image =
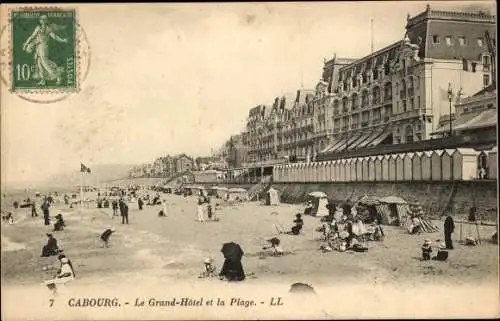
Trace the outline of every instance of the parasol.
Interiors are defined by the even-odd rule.
[[[403,199],[401,197],[393,196],[388,196],[386,197],[380,198],[380,202],[394,204],[407,204],[407,202]]]
[[[244,254],[243,250],[241,249],[240,245],[234,242],[230,242],[228,243],[224,243],[221,249],[221,251],[223,254],[225,259],[228,259],[233,261],[237,261],[241,260],[241,259]]]
[[[369,206],[376,205],[380,204],[379,198],[375,196],[371,196],[365,195],[357,202],[360,204]]]
[[[308,194],[308,195],[312,197],[323,198],[327,198],[327,195],[323,192],[319,191],[315,191]]]

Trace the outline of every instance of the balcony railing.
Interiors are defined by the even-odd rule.
[[[399,113],[394,116],[396,120],[397,120],[420,117],[423,114],[431,114],[431,110],[429,109],[412,109],[414,110],[410,110]]]
[[[358,123],[355,123],[351,124],[351,129],[357,129],[359,127]]]
[[[368,121],[364,121],[361,123],[361,127],[367,127],[369,123]]]
[[[349,128],[349,126],[343,126],[342,129],[342,131],[347,131]]]
[[[340,132],[340,128],[338,127],[337,127],[333,129],[333,133],[339,133]]]

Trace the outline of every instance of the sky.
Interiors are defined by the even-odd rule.
[[[351,58],[362,57],[370,53],[370,19],[373,19],[375,51],[403,38],[407,12],[413,16],[423,11],[428,3],[434,8],[467,10],[489,4],[477,2],[385,2],[253,3],[166,4],[76,5],[79,23],[85,31],[91,51],[91,61],[88,76],[81,85],[81,91],[60,102],[49,104],[40,104],[24,101],[9,91],[3,83],[1,88],[2,182],[41,181],[59,172],[78,171],[81,161],[90,166],[97,164],[138,164],[152,161],[159,156],[184,152],[196,156],[208,155],[212,149],[217,149],[233,134],[237,134],[244,128],[249,109],[259,104],[271,104],[275,97],[303,88],[312,89],[320,79],[324,60],[334,56]],[[0,15],[4,18],[9,7],[3,6]]]

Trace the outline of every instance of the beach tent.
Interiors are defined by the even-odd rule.
[[[403,181],[404,179],[404,162],[405,154],[403,153],[398,153],[400,154],[396,154],[396,173],[395,177],[396,181]]]
[[[328,200],[327,195],[323,192],[319,191],[315,191],[308,194],[309,200],[312,202],[313,206],[311,213],[312,216],[316,216],[320,217],[329,215],[327,207],[325,206],[328,204]]]
[[[382,164],[383,156],[380,155],[375,157],[375,180],[377,181],[381,181],[382,179]]]
[[[399,197],[395,196],[387,196],[379,199],[380,204],[376,205],[377,212],[381,215],[382,219],[382,224],[387,225],[400,225],[404,223],[406,218],[410,212],[409,206],[407,202],[403,199]]]
[[[442,154],[441,158],[442,180],[452,180],[453,178],[453,153],[456,151],[453,149],[445,149]]]
[[[479,153],[473,149],[469,148],[459,148],[454,151],[452,156],[453,166],[453,180],[470,180],[475,178],[478,165],[478,161],[477,157]]]
[[[356,180],[354,179],[356,178],[351,178],[351,164],[355,164],[353,159],[349,158],[350,159],[346,159],[345,166],[345,181],[348,182]]]
[[[432,152],[431,161],[431,165],[432,163],[431,172],[431,178],[433,181],[437,181],[442,180],[442,169],[441,158],[444,152],[444,150],[436,150]]]
[[[421,177],[423,181],[431,180],[432,174],[432,159],[433,151],[426,151],[422,153],[421,158]]]
[[[389,181],[389,163],[390,155],[387,154],[383,156],[382,163],[382,181]]]
[[[396,180],[396,164],[397,154],[390,154],[389,161],[389,173],[388,171],[389,177],[389,181],[393,182],[394,181]]]
[[[368,180],[371,181],[375,181],[375,162],[377,158],[376,156],[370,156],[368,162]]]
[[[280,203],[279,191],[271,187],[266,193],[265,205],[279,205]]]
[[[361,161],[362,171],[362,181],[366,181],[365,182],[369,180],[369,166],[368,161],[369,163],[369,157],[363,157]]]
[[[236,200],[241,201],[248,201],[249,199],[248,191],[242,188],[232,188],[228,190],[229,194],[229,200],[236,201]]]

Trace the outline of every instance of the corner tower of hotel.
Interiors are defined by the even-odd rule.
[[[361,59],[339,63],[337,57],[325,63],[322,81],[326,82],[330,106],[324,106],[332,109],[332,121],[329,129],[330,137],[328,145],[321,150],[321,154],[327,154],[366,147],[374,147],[381,144],[393,144],[406,143],[429,139],[431,134],[438,126],[440,119],[454,113],[454,106],[461,96],[470,96],[493,83],[494,77],[492,63],[494,59],[487,43],[488,38],[494,39],[495,28],[495,16],[483,13],[471,13],[434,10],[428,5],[425,11],[413,17],[407,16],[406,32],[400,40]]]

